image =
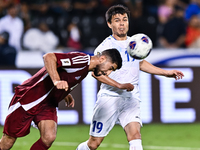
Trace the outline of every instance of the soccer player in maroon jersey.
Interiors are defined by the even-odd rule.
[[[93,71],[96,76],[102,75],[108,75],[112,71],[121,68],[122,64],[122,60],[119,52],[115,49],[109,49],[104,51],[100,54],[94,56],[90,56],[84,53],[77,52],[63,53],[48,53],[43,56],[44,60],[44,67],[29,79],[25,81],[20,85],[16,87],[15,94],[12,99],[10,103],[7,116],[5,122],[3,133],[4,133],[0,141],[0,150],[7,150],[11,148],[15,142],[18,137],[22,137],[27,135],[30,131],[30,127],[32,120],[36,124],[40,132],[40,139],[31,146],[30,150],[45,150],[49,149],[56,137],[57,127],[57,115],[56,108],[59,102],[64,99],[68,107],[69,106],[74,107],[74,101],[73,97],[69,94],[87,75],[89,71]],[[128,83],[120,84],[113,80],[110,85],[117,87],[121,89],[125,89],[129,91],[133,90],[134,86]]]

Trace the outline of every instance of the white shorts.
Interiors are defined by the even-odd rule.
[[[95,105],[93,115],[92,122],[90,126],[90,135],[94,136],[95,137],[104,137],[107,135],[117,122],[124,128],[128,123],[133,122],[139,122],[142,127],[142,122],[140,118],[140,103],[139,94],[134,94],[134,97],[129,98],[112,96],[103,94],[104,95],[99,96]]]

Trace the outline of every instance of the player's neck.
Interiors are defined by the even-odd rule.
[[[119,41],[127,40],[127,35],[123,37],[120,37],[114,34],[113,35],[112,34],[113,38]]]

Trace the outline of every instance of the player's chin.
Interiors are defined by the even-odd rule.
[[[118,37],[126,37],[127,34],[125,33],[122,33],[118,34]]]

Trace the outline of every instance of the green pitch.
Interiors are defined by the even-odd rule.
[[[141,130],[144,150],[200,150],[200,123],[193,124],[145,124]],[[58,126],[57,138],[56,139],[50,150],[75,150],[78,144],[88,139],[89,125],[77,125],[75,126]],[[127,150],[129,149],[125,134],[122,128],[117,124],[104,140],[102,144],[98,150]],[[11,150],[28,150],[33,143],[38,140],[39,136],[38,130],[34,128],[31,128],[31,133],[27,136],[22,138],[18,138],[15,144]],[[0,128],[1,132],[3,129],[1,126]]]

